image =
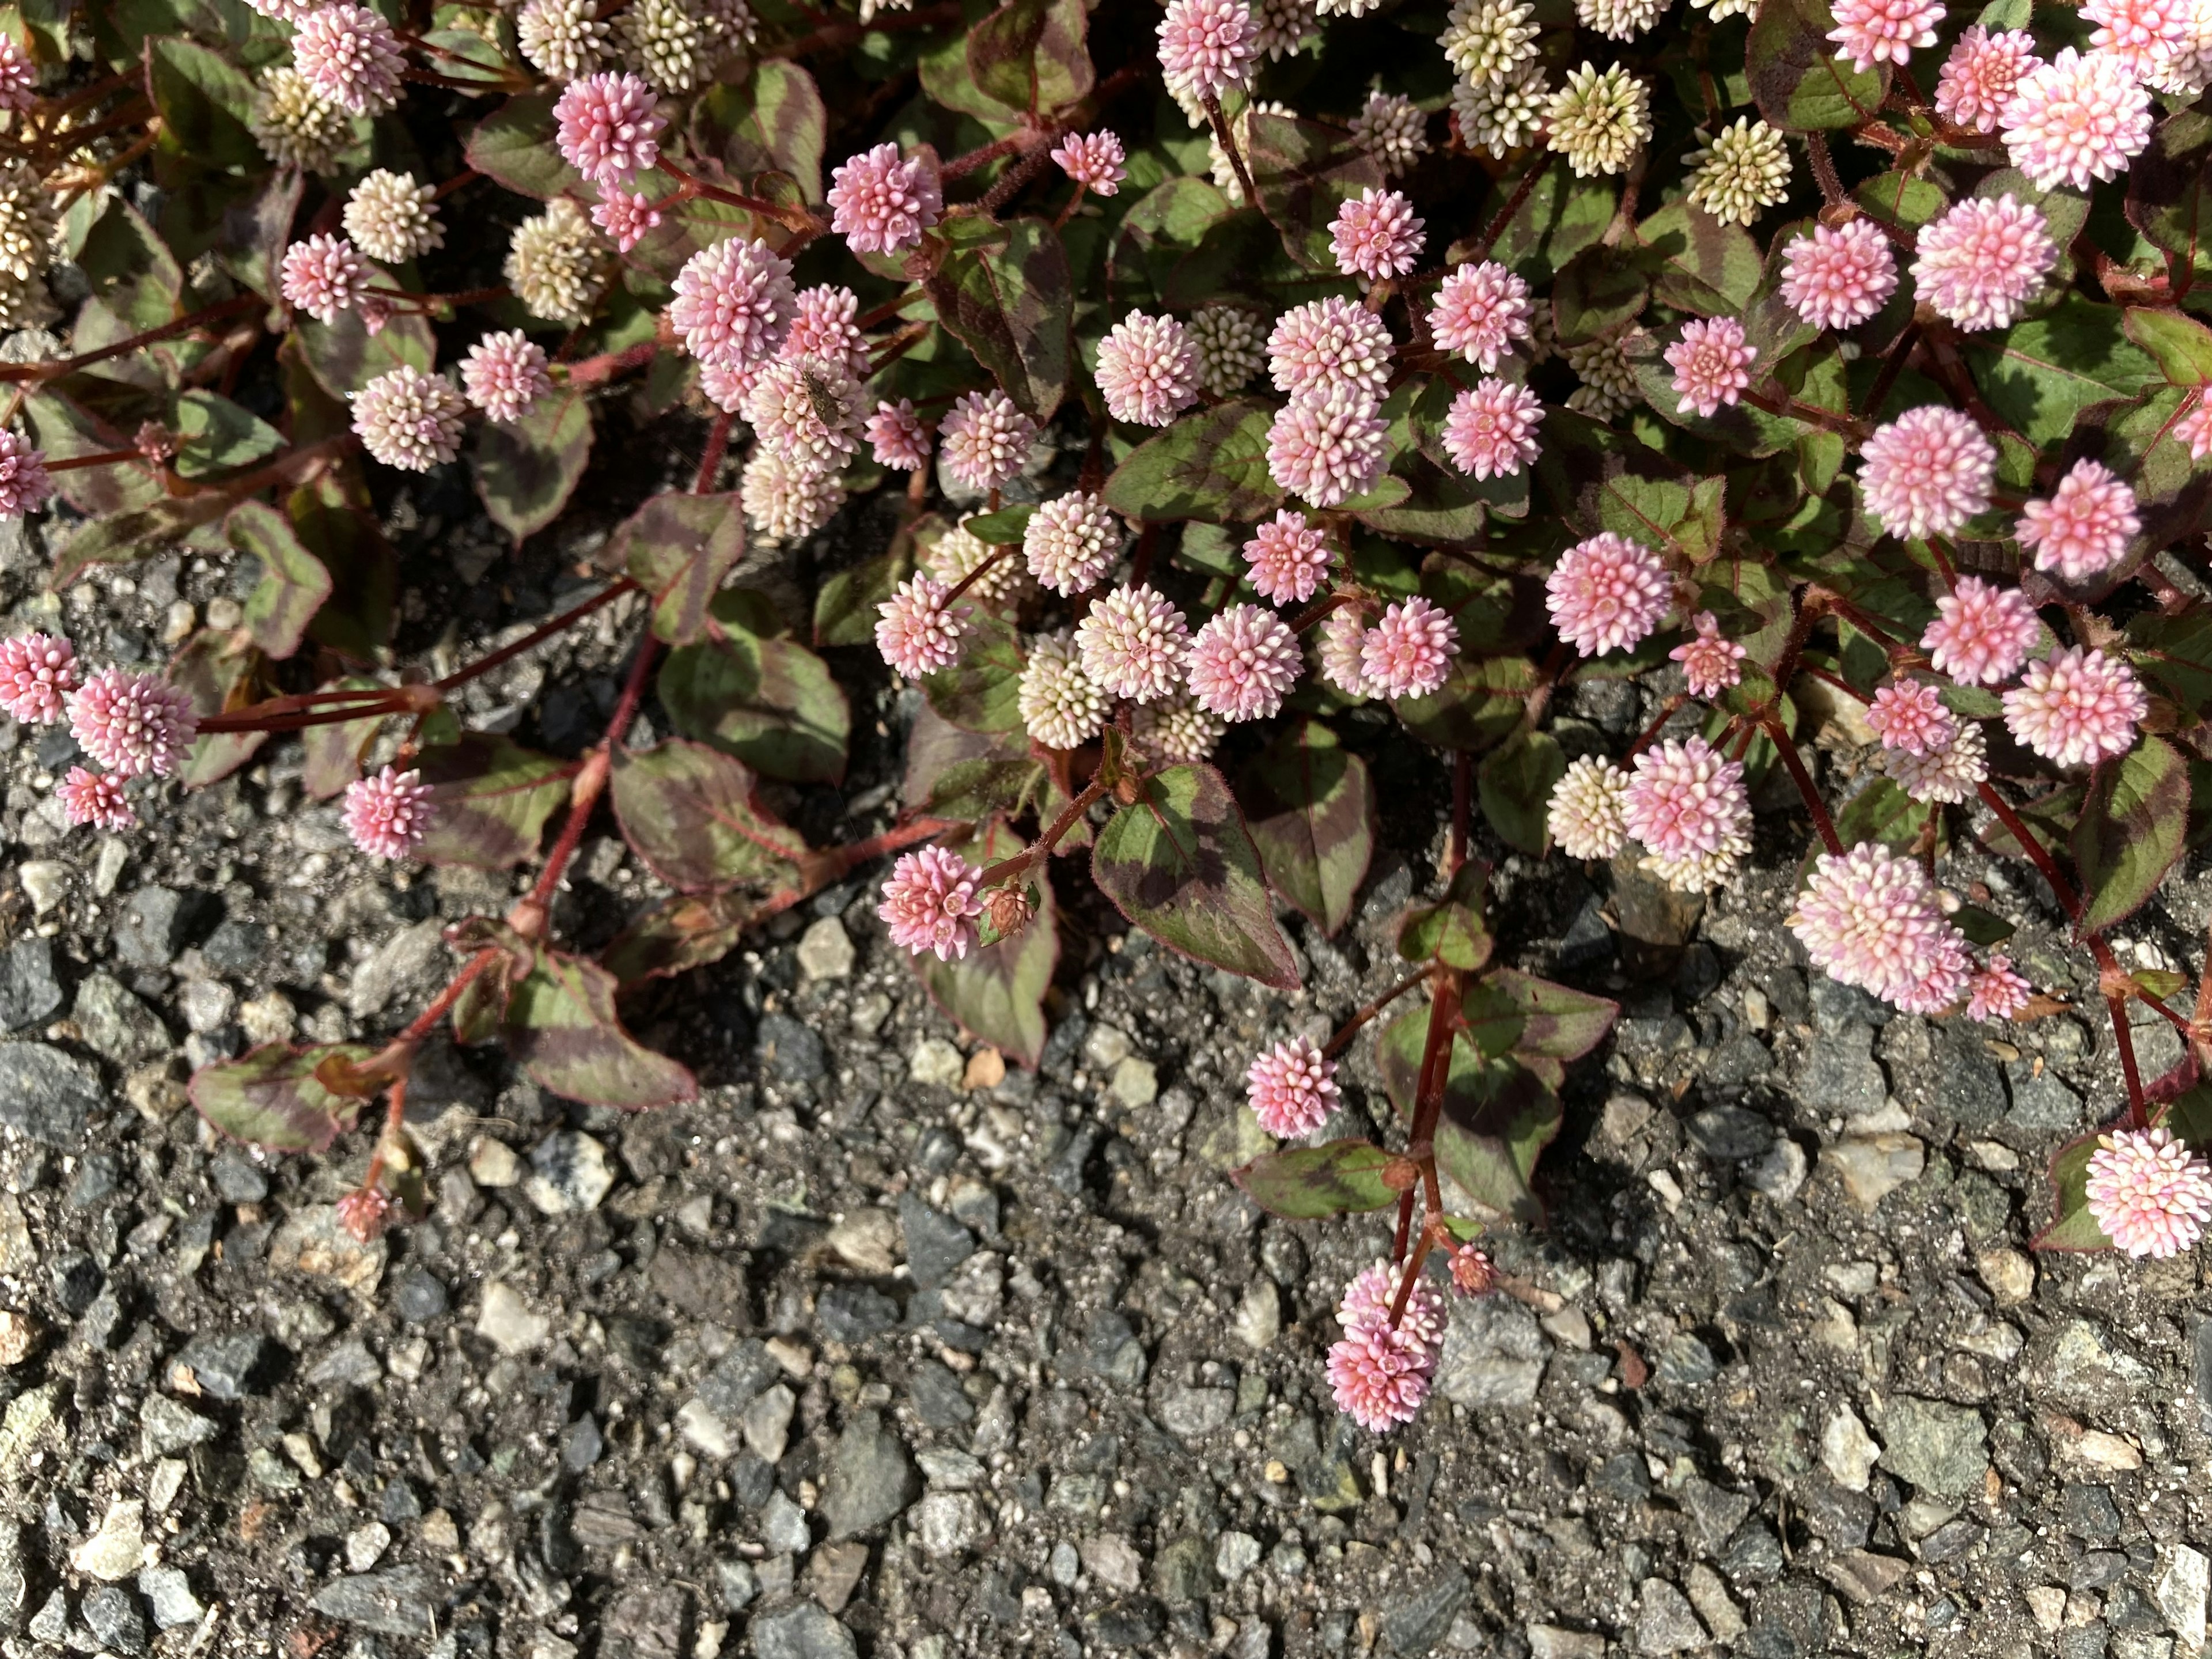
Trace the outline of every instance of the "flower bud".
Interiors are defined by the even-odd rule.
[[[993,928],[1000,939],[1010,939],[1018,935],[1026,927],[1034,915],[1034,907],[1027,887],[1010,885],[993,890],[987,897],[987,911]]]

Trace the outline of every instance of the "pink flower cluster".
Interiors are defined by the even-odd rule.
[[[1074,183],[1103,198],[1115,196],[1126,174],[1126,156],[1121,140],[1114,131],[1103,130],[1091,134],[1071,135],[1050,153],[1053,160]]]
[[[1786,247],[1781,293],[1784,301],[1807,321],[1822,328],[1843,330],[1874,317],[1895,291],[1898,281],[1895,259],[1888,238],[1873,220],[1861,217],[1834,228],[1816,223],[1810,235],[1793,240]]]
[[[1393,699],[1427,696],[1441,689],[1448,679],[1459,641],[1456,624],[1449,613],[1419,596],[1389,605],[1376,623],[1366,629],[1361,642],[1360,674],[1369,693]]]
[[[1988,507],[1996,461],[1996,450],[1969,416],[1940,404],[1916,408],[1875,431],[1863,447],[1861,486],[1867,504],[1889,533],[1912,538],[1952,534]]]
[[[1261,1127],[1279,1139],[1300,1139],[1318,1130],[1335,1109],[1340,1091],[1334,1080],[1335,1066],[1309,1038],[1293,1037],[1255,1058],[1247,1073],[1248,1098]]]
[[[1620,802],[1625,831],[1649,849],[1662,878],[1679,887],[1703,887],[1727,874],[1748,849],[1751,811],[1741,765],[1722,756],[1700,738],[1659,742],[1636,757],[1633,770]]]
[[[1104,336],[1098,347],[1097,380],[1113,419],[1152,427],[1164,427],[1197,398],[1200,374],[1197,356],[1182,324],[1173,318],[1133,311]]]
[[[357,304],[367,290],[368,269],[349,240],[318,232],[288,247],[280,263],[280,291],[286,304],[327,326]]]
[[[1535,433],[1545,412],[1540,400],[1525,386],[1492,377],[1455,395],[1448,412],[1443,436],[1445,450],[1456,467],[1477,480],[1516,475],[1536,458],[1541,448]]]
[[[900,674],[912,679],[947,666],[957,660],[963,629],[960,618],[948,611],[950,587],[927,574],[917,574],[897,586],[892,598],[878,605],[879,620],[875,629],[875,642],[885,662]]]
[[[1700,417],[1711,418],[1722,406],[1736,404],[1751,381],[1749,369],[1757,352],[1747,343],[1743,325],[1733,318],[1693,320],[1685,325],[1680,340],[1663,352],[1664,360],[1674,372],[1673,384],[1680,413],[1694,410]]]
[[[1965,684],[1992,685],[2013,677],[2040,636],[2041,627],[2033,606],[2017,589],[2000,589],[1975,576],[1962,576],[1950,594],[1937,599],[1938,618],[1925,629],[1920,644],[1929,653],[1932,667]]]
[[[1494,262],[1487,261],[1458,266],[1441,282],[1429,313],[1429,326],[1439,349],[1461,356],[1489,374],[1516,341],[1527,342],[1532,337],[1533,311],[1528,283],[1516,273]]]
[[[974,489],[998,489],[1021,472],[1038,432],[1036,422],[1021,410],[1006,393],[995,388],[984,392],[965,392],[957,399],[941,427],[945,465],[956,479]]]
[[[1389,1317],[1397,1286],[1389,1263],[1378,1262],[1358,1275],[1347,1288],[1337,1314],[1343,1337],[1329,1349],[1325,1373],[1339,1409],[1370,1431],[1381,1432],[1413,1419],[1431,1387],[1444,1331],[1443,1298],[1425,1281],[1411,1285],[1403,1315],[1395,1327]]]
[[[2212,1217],[2212,1167],[2163,1127],[2147,1130],[2122,1130],[2102,1136],[2088,1163],[2084,1191],[2090,1213],[2115,1246],[2133,1258],[2166,1258],[2194,1247]]]
[[[979,938],[975,920],[984,910],[975,885],[981,872],[954,853],[939,847],[927,847],[899,857],[885,884],[878,915],[887,924],[892,942],[915,955],[929,950],[941,961],[963,959]]]
[[[294,64],[321,95],[356,115],[378,115],[396,106],[405,63],[396,35],[382,17],[365,6],[337,3],[309,13],[300,21],[293,41]]]
[[[1973,966],[1962,936],[1943,915],[1932,885],[1920,865],[1879,843],[1868,842],[1843,854],[1820,854],[1789,921],[1813,963],[1842,983],[1860,987],[1911,1012],[1930,1013],[1946,1009],[1966,993]]]
[[[1406,275],[1413,270],[1425,245],[1423,220],[1413,215],[1409,201],[1400,192],[1366,188],[1358,198],[1345,200],[1331,223],[1332,248],[1339,270],[1346,275],[1376,282]]]
[[[418,770],[400,771],[387,764],[376,774],[356,780],[345,790],[343,819],[349,837],[359,850],[380,859],[396,860],[410,854],[428,830],[433,815],[430,803],[434,787],[422,782]]]
[[[168,775],[182,760],[198,732],[198,718],[187,693],[155,676],[107,668],[92,675],[65,698],[72,735],[81,748],[108,770],[123,777]]]
[[[44,453],[12,429],[0,427],[0,518],[19,518],[40,509],[52,498],[55,488],[46,465]]]
[[[797,314],[791,264],[762,241],[733,236],[692,255],[679,271],[673,284],[676,296],[667,312],[671,325],[683,337],[686,349],[702,364],[738,368],[767,359],[780,350]]]
[[[1244,84],[1250,72],[1260,25],[1244,0],[1171,0],[1158,28],[1159,61],[1170,91],[1182,91],[1199,100],[1217,99],[1221,92]]]
[[[629,73],[598,73],[571,82],[554,105],[557,146],[562,159],[602,191],[627,184],[636,173],[653,171],[659,161],[658,137],[666,124],[658,112],[658,98],[642,78]]]
[[[1914,51],[1936,45],[1937,27],[1945,16],[1942,0],[1838,0],[1832,10],[1837,25],[1826,36],[1842,48],[1840,55],[1851,60],[1854,70],[1863,72],[1882,62],[1905,64]]]
[[[1921,757],[1948,749],[1958,735],[1957,720],[1942,702],[1939,688],[1928,682],[1896,681],[1879,688],[1868,708],[1866,720],[1884,748]]]
[[[1304,604],[1315,596],[1334,557],[1324,532],[1312,526],[1304,514],[1291,509],[1282,509],[1272,520],[1261,522],[1242,548],[1255,591],[1273,604]]]
[[[844,236],[854,253],[889,253],[918,245],[924,232],[937,224],[943,212],[942,194],[933,152],[902,159],[897,144],[886,142],[836,167],[826,200],[832,210],[832,229]]]
[[[1200,708],[1231,724],[1273,716],[1297,681],[1304,661],[1297,636],[1270,610],[1239,603],[1225,608],[1206,622],[1191,640],[1188,660],[1188,687]]]
[[[1672,603],[1672,579],[1659,556],[1644,545],[1613,532],[1602,532],[1566,550],[1547,580],[1547,606],[1562,637],[1586,658],[1632,648],[1655,629]]]
[[[1717,617],[1711,611],[1703,611],[1692,617],[1692,639],[1670,650],[1669,658],[1682,665],[1686,685],[1693,696],[1708,699],[1741,683],[1741,664],[1747,654],[1744,647],[1721,635]]]
[[[63,638],[34,632],[0,641],[0,708],[14,719],[26,724],[51,725],[64,717],[65,697],[79,685],[77,665],[72,643]]]
[[[2005,724],[2016,739],[2038,754],[2062,766],[2086,765],[2126,752],[2133,744],[2139,722],[2148,714],[2148,703],[2132,670],[2122,660],[2077,646],[2028,665],[2019,686],[2002,694]]]
[[[2085,459],[2075,461],[2050,499],[2027,501],[2014,533],[2021,545],[2035,551],[2037,569],[2054,572],[2068,581],[2079,581],[2112,568],[2123,560],[2141,526],[2136,497],[2130,487],[2099,462]]]

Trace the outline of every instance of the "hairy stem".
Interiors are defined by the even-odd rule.
[[[1334,1059],[1344,1050],[1357,1033],[1401,995],[1425,982],[1440,970],[1434,962],[1424,965],[1396,983],[1352,1015],[1334,1034],[1323,1051],[1324,1058]]]

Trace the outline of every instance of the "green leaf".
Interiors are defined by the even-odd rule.
[[[977,732],[1012,732],[1024,729],[1018,706],[1018,683],[1025,664],[1018,637],[1012,625],[1001,617],[970,610],[966,614],[961,659],[951,666],[924,676],[921,683],[932,708],[943,719],[967,731]]]
[[[1443,899],[1431,905],[1411,908],[1400,921],[1396,945],[1401,957],[1415,963],[1434,961],[1460,971],[1479,971],[1490,959],[1496,943],[1486,925],[1485,911],[1489,870],[1479,862],[1462,865]]]
[[[2086,931],[2101,931],[2124,919],[2149,898],[2184,851],[2191,799],[2188,766],[2180,753],[2164,738],[2150,734],[2119,760],[2102,763],[2093,775],[2073,837],[2073,850],[2084,890],[2085,907],[2078,925]]]
[[[1346,201],[1358,199],[1364,191],[1381,188],[1385,180],[1379,164],[1334,127],[1293,116],[1255,111],[1246,121],[1248,161],[1262,212],[1276,228],[1291,258],[1309,270],[1337,275],[1331,226]]]
[[[1765,120],[1786,131],[1809,132],[1853,127],[1873,120],[1887,94],[1887,66],[1860,72],[1837,56],[1827,34],[1836,25],[1826,0],[1765,0],[1751,28],[1746,49],[1746,68],[1753,100]]]
[[[615,1009],[616,977],[599,964],[557,951],[540,950],[533,970],[514,987],[501,1031],[511,1055],[538,1085],[566,1098],[624,1110],[649,1109],[692,1099],[697,1093],[696,1079],[684,1066],[636,1042],[623,1028]]]
[[[1550,1064],[1563,1066],[1591,1053],[1612,1029],[1620,1014],[1618,1003],[1510,969],[1493,969],[1468,991],[1462,1001],[1462,1018],[1477,1046],[1486,1054],[1509,1054],[1540,1073]]]
[[[756,921],[756,905],[750,896],[733,892],[714,895],[675,895],[641,917],[614,939],[600,955],[603,966],[625,987],[654,977],[670,977],[709,964],[727,954]]]
[[[1435,1139],[1440,1173],[1458,1184],[1477,1205],[1531,1224],[1540,1221],[1543,1211],[1528,1184],[1541,1150],[1557,1134],[1564,1113],[1553,1085],[1507,1054],[1486,1057],[1463,1030],[1452,1036],[1442,1109]],[[1413,1008],[1393,1021],[1377,1044],[1376,1059],[1388,1091],[1403,1118],[1412,1118],[1430,1012]]]
[[[1617,187],[1606,177],[1576,178],[1565,160],[1534,154],[1522,164],[1543,169],[1540,177],[1497,237],[1488,254],[1539,289],[1576,256],[1598,244],[1617,210]],[[1516,174],[1511,182],[1500,178],[1494,193],[1501,199],[1484,202],[1482,212],[1469,222],[1485,227],[1504,206],[1506,195],[1518,185]],[[1474,257],[1461,244],[1449,255],[1454,258]]]
[[[234,508],[224,524],[225,535],[234,548],[258,562],[260,574],[245,605],[245,627],[257,646],[271,659],[283,660],[298,652],[310,623],[332,591],[331,574],[301,540],[288,519],[260,501],[248,501]]]
[[[1316,720],[1298,720],[1284,730],[1243,770],[1239,793],[1270,885],[1330,936],[1347,922],[1371,858],[1377,816],[1372,786],[1365,762],[1340,747],[1334,732]]]
[[[1380,1209],[1398,1200],[1399,1193],[1384,1181],[1384,1172],[1397,1158],[1364,1140],[1346,1139],[1312,1146],[1297,1146],[1268,1153],[1231,1172],[1231,1179],[1264,1211],[1292,1220],[1315,1220]]]
[[[735,494],[699,495],[672,493],[654,496],[615,531],[600,561],[604,568],[622,569],[652,597],[654,635],[668,643],[680,646],[696,643],[707,629],[711,605],[724,580],[745,552],[745,520]]]
[[[2193,609],[2173,614],[2146,610],[2130,620],[2127,629],[2130,639],[2130,659],[2167,695],[2191,714],[2200,717],[2212,709],[2212,612]]]
[[[435,343],[428,320],[418,313],[401,311],[390,318],[378,334],[370,335],[357,312],[348,311],[326,325],[302,313],[293,318],[293,333],[316,380],[334,398],[345,401],[372,380],[406,365],[428,373],[434,362]]]
[[[219,490],[199,495],[160,500],[143,508],[116,513],[77,526],[62,543],[46,580],[54,588],[66,587],[93,564],[131,562],[158,557],[171,550],[195,530],[220,518],[228,502]]]
[[[706,638],[671,652],[658,677],[660,698],[678,731],[733,754],[757,773],[799,782],[837,782],[843,775],[850,722],[848,702],[820,659],[795,641],[757,632],[742,619],[757,598],[739,591],[723,593],[712,604]]]
[[[1443,688],[1425,696],[1397,699],[1392,706],[1407,731],[1420,741],[1441,748],[1479,753],[1504,740],[1522,723],[1528,692],[1535,685],[1535,667],[1522,655],[1455,659]]]
[[[327,477],[292,493],[284,507],[302,542],[323,563],[333,579],[332,596],[317,612],[309,627],[309,637],[318,644],[360,663],[374,661],[390,637],[395,619],[397,559],[369,515],[343,501],[343,493],[335,481]]]
[[[963,1030],[1033,1069],[1039,1062],[1048,1029],[1042,1004],[1059,954],[1054,900],[1049,881],[1038,878],[1030,886],[1037,910],[1017,937],[976,946],[963,957],[944,963],[927,951],[909,957],[912,968],[939,1007]],[[952,848],[981,868],[1020,851],[1024,840],[1000,822],[994,822],[969,842]]]
[[[518,419],[511,422],[484,421],[478,428],[471,454],[471,471],[488,514],[518,544],[550,524],[559,515],[582,477],[591,453],[593,433],[588,403],[580,391],[562,391],[540,398]]]
[[[717,81],[696,103],[691,118],[693,146],[699,154],[719,155],[726,171],[744,179],[772,172],[790,176],[805,202],[819,202],[823,197],[822,166],[827,128],[827,110],[814,79],[805,68],[786,58],[754,59],[740,82]]]
[[[2148,146],[2127,168],[2124,210],[2128,222],[2155,246],[2181,260],[2177,284],[2185,289],[2204,260],[2206,240],[2212,239],[2212,116],[2192,107],[2166,117],[2154,128]]]
[[[562,159],[556,143],[552,96],[541,94],[527,94],[510,98],[477,125],[465,143],[466,164],[509,190],[544,202],[566,194],[589,200],[591,191],[580,175]]]
[[[2055,1153],[2048,1170],[2053,1196],[2053,1220],[2031,1242],[2033,1249],[2084,1252],[2112,1249],[2113,1244],[2089,1209],[2085,1189],[2089,1161],[2098,1148],[2099,1135],[2094,1133],[2069,1141]]]
[[[1018,406],[1041,423],[1048,422],[1065,394],[1069,374],[1073,289],[1067,259],[1057,233],[1040,219],[1021,218],[1000,227],[976,221],[957,221],[961,236],[923,284],[944,327],[969,349]]]
[[[870,645],[879,615],[879,606],[892,598],[899,583],[913,571],[911,537],[900,538],[891,552],[837,572],[825,580],[817,594],[814,618],[814,637],[817,647]]]
[[[149,330],[172,321],[181,313],[185,277],[182,268],[155,231],[136,209],[116,195],[90,226],[76,256],[94,299],[131,330]]]
[[[1095,884],[1129,921],[1170,948],[1202,962],[1279,988],[1296,988],[1299,981],[1290,946],[1275,922],[1259,855],[1226,784],[1210,765],[1173,766],[1143,781],[1137,800],[1120,809],[1100,834],[1091,865]]]
[[[254,95],[252,79],[217,52],[187,38],[163,37],[145,42],[146,84],[161,122],[159,145],[167,154],[189,158],[194,164],[235,173],[258,172],[268,165],[248,126]]]
[[[1638,264],[1620,258],[1616,250],[1595,247],[1578,255],[1560,271],[1552,290],[1551,300],[1556,338],[1562,344],[1581,344],[1618,329],[1640,316],[1651,298],[1650,283]]]
[[[757,780],[741,762],[702,744],[673,738],[646,751],[615,751],[611,779],[612,804],[625,838],[657,877],[681,892],[714,892],[745,882],[777,889],[799,889],[805,880],[800,866],[810,857],[805,841],[759,802]]]
[[[2212,382],[2212,329],[2179,311],[2134,308],[2124,313],[2123,327],[2128,338],[2149,354],[2172,385],[2191,388]]]
[[[1636,235],[1657,262],[1653,294],[1658,302],[1703,316],[1738,316],[1749,307],[1764,276],[1764,263],[1758,243],[1745,230],[1678,200],[1652,214],[1638,227]]]
[[[1927,805],[1913,800],[1893,779],[1877,776],[1852,797],[1836,815],[1835,828],[1846,848],[1868,841],[1877,841],[1901,852],[1917,842],[1933,810]]]
[[[1109,476],[1103,494],[1107,504],[1132,522],[1152,523],[1186,520],[1255,520],[1276,508],[1285,495],[1267,469],[1267,446],[1273,410],[1246,399],[1232,399],[1187,416],[1137,447]]]
[[[497,870],[518,863],[535,854],[545,819],[568,798],[572,766],[556,758],[526,750],[504,737],[468,732],[456,743],[423,750],[418,763],[423,781],[433,786],[433,817],[415,856],[426,862]]]
[[[2033,442],[2040,445],[2059,442],[2069,434],[2086,409],[2102,401],[2137,397],[2161,376],[2154,359],[2124,337],[2120,310],[2069,293],[2048,312],[1998,333],[1966,335],[1960,344],[1978,384],[1994,411]]]
[[[1035,114],[1047,114],[1088,96],[1096,77],[1085,43],[1087,15],[1080,0],[1012,0],[968,28],[966,50],[970,74],[976,86],[996,102]]]
[[[168,678],[190,696],[195,711],[203,717],[227,710],[245,701],[244,690],[262,665],[259,653],[250,642],[234,633],[202,629],[187,640],[171,664]],[[204,732],[196,738],[179,776],[185,787],[200,787],[228,775],[262,746],[270,734],[264,732]]]
[[[196,387],[183,392],[177,401],[173,428],[181,442],[174,465],[184,477],[200,479],[250,465],[278,452],[286,446],[283,434],[231,399]]]
[[[1565,409],[1547,410],[1544,448],[1536,463],[1538,481],[1559,512],[1583,536],[1612,530],[1657,550],[1673,545],[1700,562],[1717,547],[1718,493],[1709,501],[1687,471],[1627,434]]]
[[[386,716],[378,715],[307,727],[300,733],[305,764],[301,781],[309,797],[319,800],[332,799],[361,775],[361,763]],[[339,678],[318,690],[353,690],[376,687],[380,683],[361,675]]]
[[[1023,542],[1027,526],[1037,509],[1035,503],[1018,503],[1006,507],[996,512],[975,515],[963,520],[960,526],[978,540],[993,546],[1018,545]]]
[[[1485,756],[1477,770],[1479,798],[1486,819],[1505,842],[1540,857],[1549,848],[1547,814],[1552,791],[1566,770],[1566,759],[1557,741],[1547,733],[1523,729]]]
[[[299,1049],[278,1042],[258,1047],[239,1059],[216,1061],[202,1068],[191,1078],[187,1092],[202,1117],[219,1132],[270,1152],[323,1152],[341,1132],[353,1126],[361,1101],[330,1092],[316,1078],[316,1067],[332,1056],[356,1065],[368,1059],[373,1052],[363,1045],[330,1045]]]

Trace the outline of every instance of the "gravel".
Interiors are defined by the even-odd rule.
[[[1334,1413],[1321,1370],[1342,1284],[1389,1248],[1385,1219],[1294,1225],[1260,1216],[1225,1173],[1262,1146],[1238,1106],[1242,1071],[1261,1043],[1327,1029],[1395,979],[1395,918],[1435,888],[1437,780],[1393,758],[1384,726],[1342,721],[1383,781],[1384,841],[1352,923],[1333,940],[1289,918],[1306,988],[1265,994],[1154,948],[1068,879],[1044,1061],[1029,1073],[960,1033],[888,945],[862,877],[777,920],[714,966],[626,999],[631,1028],[697,1071],[697,1102],[635,1117],[554,1099],[484,1048],[426,1048],[410,1101],[431,1209],[364,1250],[334,1225],[368,1135],[317,1156],[259,1158],[208,1134],[183,1098],[188,1058],[269,1039],[382,1041],[447,971],[444,927],[513,903],[508,872],[374,868],[330,838],[287,744],[103,852],[19,865],[25,902],[0,921],[0,1653],[327,1654],[333,1659],[1348,1659],[1425,1654],[1594,1659],[1649,1653],[2181,1659],[2203,1644],[2212,1583],[2212,1306],[2197,1264],[2033,1253],[2051,1152],[2120,1098],[2110,1034],[2071,1012],[1995,1029],[1906,1017],[1808,974],[1781,923],[1802,835],[1767,818],[1747,885],[1692,907],[1638,879],[1485,846],[1510,962],[1622,1000],[1621,1030],[1565,1080],[1565,1120],[1536,1177],[1547,1224],[1489,1241],[1518,1293],[1453,1301],[1435,1396],[1417,1423],[1376,1438]],[[428,538],[395,528],[421,620],[482,639],[582,597],[535,544],[479,592],[447,586]],[[889,741],[913,709],[850,653],[857,750],[847,787],[776,795],[823,843],[883,826],[852,804],[894,777]],[[2094,1009],[2096,986],[2022,876],[1960,842],[1953,879],[2021,930],[2008,947],[2042,985]],[[659,890],[596,825],[558,912],[563,933],[594,949]],[[482,710],[526,707],[525,670],[580,709],[608,706],[621,663],[612,627],[492,676]],[[2212,912],[2212,873],[2197,855],[2122,932],[2191,967]],[[1626,738],[1650,715],[1643,690],[1610,681],[1562,697],[1562,714]],[[1348,1055],[1335,1135],[1378,1133],[1389,1112],[1365,1043]],[[38,799],[29,747],[0,754],[11,854]],[[133,568],[203,605],[225,574],[165,556]]]

